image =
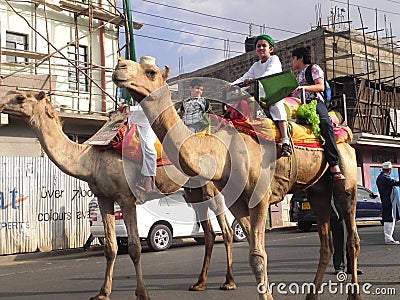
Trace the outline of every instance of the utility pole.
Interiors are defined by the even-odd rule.
[[[135,45],[134,38],[134,24],[132,16],[131,1],[133,0],[122,0],[124,1],[125,13],[127,17],[128,24],[129,38],[129,47],[128,45],[129,52],[130,53],[126,52],[126,58],[128,58],[131,60],[136,61]]]

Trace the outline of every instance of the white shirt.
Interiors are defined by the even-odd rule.
[[[271,55],[266,62],[262,63],[260,60],[254,63],[250,68],[244,75],[233,82],[232,84],[237,84],[242,82],[246,79],[251,78],[255,79],[266,76],[282,72],[282,66],[279,57],[276,55]],[[261,98],[265,96],[264,90],[261,84],[259,84],[259,97]]]

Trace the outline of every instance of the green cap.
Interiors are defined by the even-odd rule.
[[[255,39],[255,43],[256,45],[259,40],[266,40],[269,44],[271,47],[275,47],[275,42],[272,38],[271,36],[264,34],[262,35],[257,36],[256,41]]]

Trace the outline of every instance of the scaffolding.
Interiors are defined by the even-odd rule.
[[[399,42],[394,41],[391,25],[383,30],[378,28],[377,10],[375,13],[375,29],[367,32],[359,9],[359,14],[361,22],[361,28],[351,29],[351,21],[348,13],[346,21],[343,15],[340,19],[338,10],[334,9],[330,21],[330,29],[325,32],[325,65],[328,77],[331,82],[333,93],[337,95],[346,94],[347,104],[348,125],[356,132],[361,132],[377,134],[398,136],[400,132],[400,112],[398,79],[400,72],[400,66],[399,62],[400,52],[396,49],[400,46]],[[384,31],[386,36],[379,36]]]
[[[111,80],[111,74],[116,61],[124,47],[128,49],[129,45],[120,46],[121,31],[125,33],[124,40],[129,41],[129,28],[138,29],[143,25],[134,21],[130,27],[121,7],[117,7],[118,0],[83,0],[79,1],[67,0],[4,0],[0,6],[0,14],[2,18],[0,25],[0,70],[1,74],[0,85],[0,95],[12,89],[27,90],[44,90],[49,91],[53,103],[60,111],[84,114],[98,114],[103,115],[114,109],[117,102],[115,88]],[[20,34],[23,29],[29,46],[9,47],[8,36],[16,33]]]

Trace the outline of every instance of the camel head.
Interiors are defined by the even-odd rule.
[[[166,85],[166,81],[169,75],[170,70],[167,65],[163,71],[155,65],[153,58],[147,57],[142,57],[140,63],[135,62],[135,61],[120,59],[116,67],[112,76],[113,82],[119,87],[126,89],[135,101],[139,102],[159,88]],[[144,59],[142,58],[151,58],[149,59]]]
[[[28,121],[32,119],[39,106],[44,106],[47,115],[52,118],[55,117],[55,111],[53,107],[47,97],[46,93],[42,91],[38,92],[12,91],[9,91],[5,96],[0,99],[0,112],[3,112],[12,116],[22,118]]]

